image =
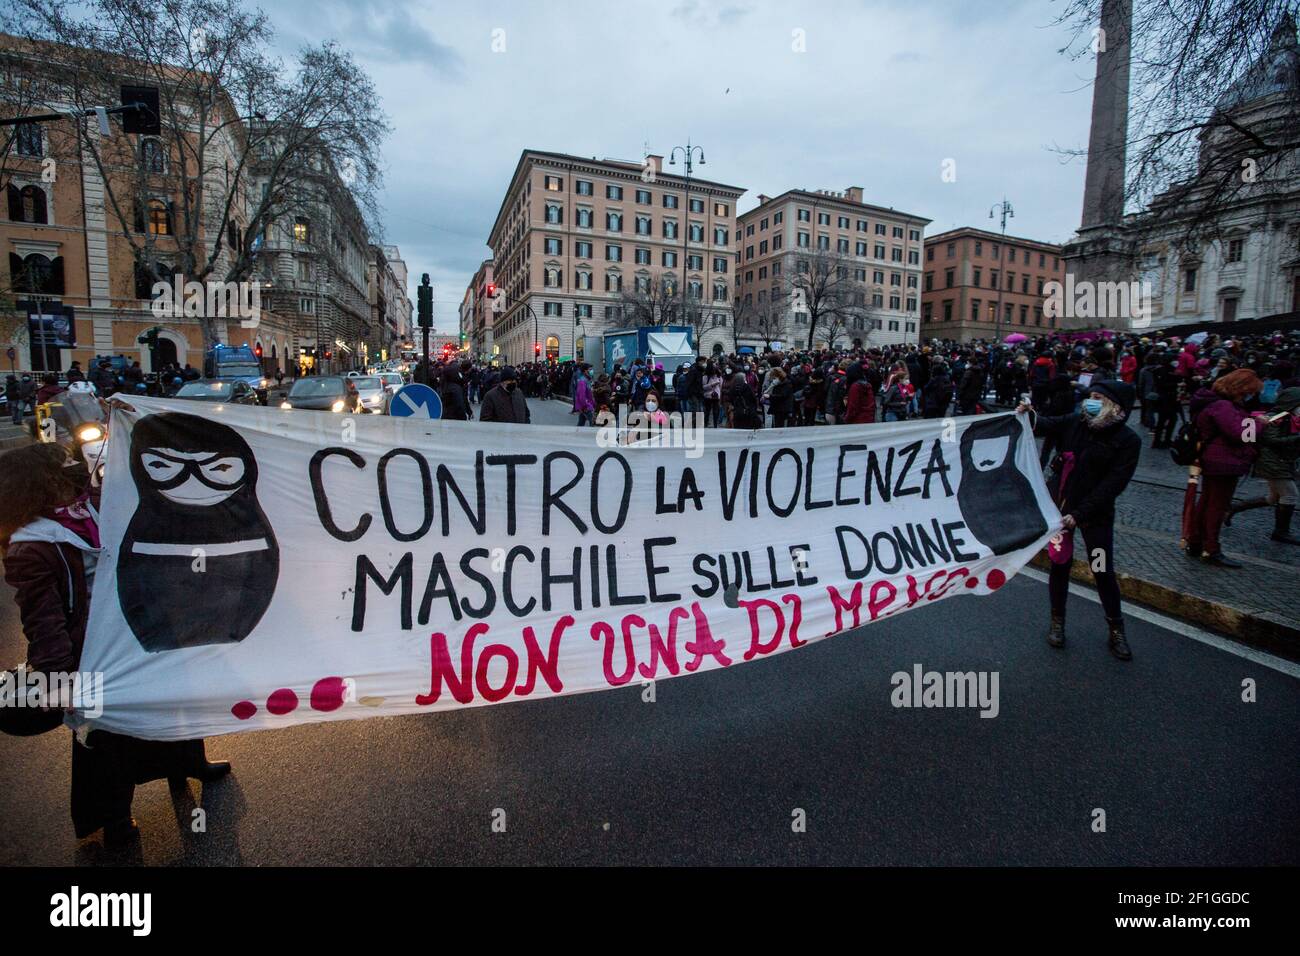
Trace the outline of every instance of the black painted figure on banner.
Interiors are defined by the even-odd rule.
[[[146,416],[135,424],[130,451],[130,468],[140,501],[127,529],[118,563],[118,595],[124,617],[144,649],[151,652],[211,644],[240,642],[249,635],[269,606],[278,576],[279,554],[273,531],[256,498],[257,465],[249,445],[236,431],[222,424],[189,414],[167,413]]]
[[[1047,526],[1029,478],[1017,467],[1017,446],[1023,435],[1023,427],[1015,415],[1005,415],[967,425],[961,437],[962,473],[957,497],[964,521],[975,537],[995,554],[1006,554],[1027,546],[1047,532]]]

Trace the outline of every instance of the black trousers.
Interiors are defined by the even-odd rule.
[[[73,735],[72,752],[71,812],[76,837],[80,840],[106,825],[129,819],[135,785],[172,776],[192,776],[206,762],[204,739],[164,742],[142,740],[102,730],[93,730],[84,746]]]
[[[1105,615],[1110,621],[1121,618],[1121,597],[1114,565],[1114,528],[1113,520],[1104,524],[1077,527],[1084,544],[1084,554],[1078,556],[1086,560],[1092,571]],[[1064,616],[1070,578],[1070,563],[1052,563],[1049,575],[1049,593],[1052,615]]]

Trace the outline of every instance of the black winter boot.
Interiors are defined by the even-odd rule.
[[[1256,508],[1267,506],[1269,503],[1268,499],[1263,497],[1253,499],[1249,499],[1239,504],[1230,506],[1226,514],[1224,521],[1224,526],[1231,526],[1232,521],[1236,514]]]
[[[1277,542],[1300,545],[1300,539],[1291,534],[1291,527],[1296,508],[1296,505],[1277,505],[1275,512],[1275,525],[1270,539]]]
[[[1132,654],[1126,640],[1124,624],[1122,619],[1107,619],[1108,631],[1108,641],[1109,649],[1113,656],[1122,661],[1132,660]]]
[[[1065,642],[1065,622],[1064,615],[1058,615],[1054,613],[1051,616],[1051,620],[1047,636],[1047,640],[1050,646],[1057,648],[1063,647]]]

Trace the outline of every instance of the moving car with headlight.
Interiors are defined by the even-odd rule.
[[[331,411],[338,413],[357,411],[360,405],[357,389],[351,383],[356,380],[338,376],[310,376],[296,380],[287,397],[281,404],[282,409],[299,409]]]
[[[355,387],[360,401],[361,410],[375,414],[387,414],[390,395],[379,375],[351,377],[348,382]]]
[[[390,404],[392,398],[406,383],[405,378],[400,372],[392,371],[382,371],[377,374],[383,383],[384,387],[388,394]]]
[[[268,404],[268,390],[271,382],[266,378],[261,365],[261,360],[250,346],[230,346],[218,344],[205,353],[203,371],[206,378],[213,379],[242,379],[256,392],[258,402],[263,405]]]
[[[243,379],[204,379],[184,383],[173,397],[179,399],[229,404],[239,404],[256,405],[260,404],[256,389]]]

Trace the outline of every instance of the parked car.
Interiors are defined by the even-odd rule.
[[[390,395],[380,376],[358,376],[349,380],[356,390],[360,400],[362,411],[377,414],[387,414]]]
[[[182,384],[173,397],[179,399],[220,403],[256,405],[261,404],[256,389],[245,380],[240,379],[202,379]]]
[[[281,404],[281,409],[325,410],[340,413],[347,411],[356,412],[361,404],[353,379],[340,376],[309,376],[297,380],[293,385],[286,399]]]

